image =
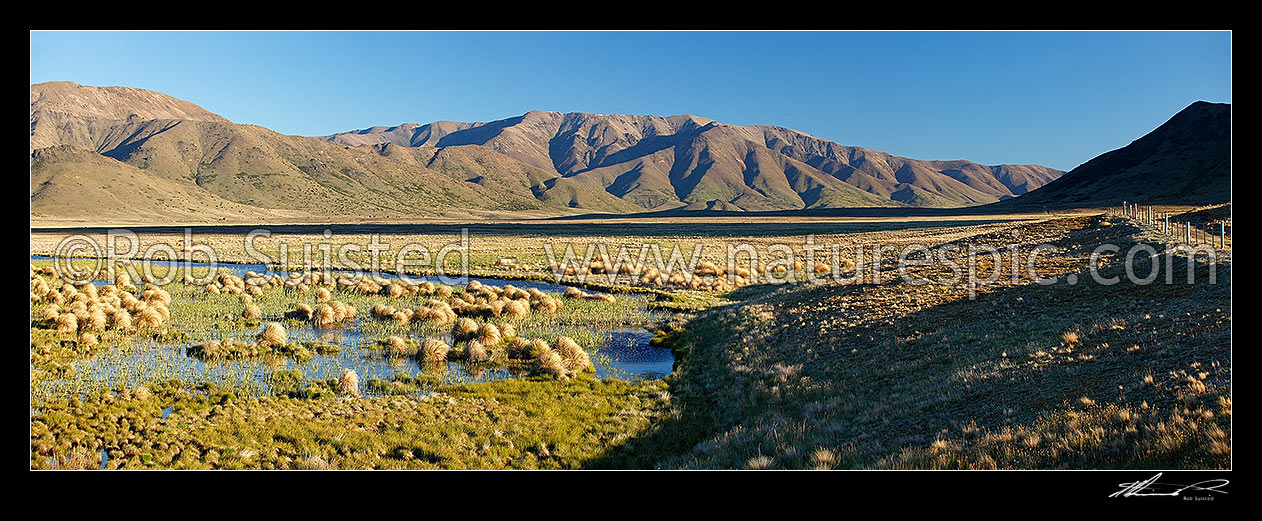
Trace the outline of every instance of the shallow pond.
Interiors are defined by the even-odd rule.
[[[188,266],[195,276],[202,276],[206,270],[214,268],[226,270],[239,277],[243,277],[249,272],[264,275],[269,274],[269,266],[261,264],[217,263],[213,265],[203,262],[192,262],[161,260],[150,260],[148,261],[130,261],[137,264],[144,262],[153,266],[152,272],[155,277],[165,277],[171,268]],[[502,279],[481,277],[467,277],[456,279],[449,278],[445,283],[436,276],[407,275],[409,280],[418,283],[426,281],[462,286],[473,280],[483,284],[501,286],[509,284],[521,289],[537,289],[541,291],[557,293],[565,291],[569,286],[529,280]],[[378,273],[377,278],[388,280],[398,280],[400,275],[389,273]],[[344,270],[320,270],[335,275],[352,274],[356,272]],[[31,255],[30,260],[55,260],[53,256]],[[106,285],[112,282],[97,280],[93,284]],[[89,261],[93,259],[73,259],[77,261]],[[104,268],[106,264],[102,262],[98,268]],[[277,272],[283,276],[285,272]]]
[[[307,325],[288,328],[290,342],[316,341],[339,346],[340,352],[328,355],[315,354],[309,362],[301,363],[285,358],[223,362],[203,362],[186,355],[186,350],[193,342],[162,343],[139,336],[97,355],[74,362],[76,377],[39,383],[45,396],[65,396],[80,395],[101,388],[131,388],[154,379],[178,378],[188,383],[216,382],[245,388],[259,394],[268,394],[272,373],[281,369],[301,371],[307,380],[336,379],[345,368],[354,369],[359,377],[361,393],[372,395],[366,384],[372,378],[388,381],[397,373],[413,377],[424,375],[448,384],[483,382],[527,375],[523,369],[451,361],[438,367],[423,365],[411,358],[388,358],[372,346],[378,337],[364,333],[362,327],[367,317],[365,312],[359,319],[339,327],[319,329]],[[672,372],[674,360],[670,350],[652,347],[649,343],[652,334],[641,327],[591,327],[598,344],[588,347],[598,378],[660,378]],[[552,293],[564,292],[567,286],[536,282],[471,277],[487,285],[511,284],[519,288],[533,288]],[[265,265],[221,264],[217,266],[243,276],[248,271],[263,272]],[[223,333],[225,337],[252,339],[262,327]],[[413,333],[406,335],[422,341],[429,335],[451,343],[450,333]],[[522,326],[518,331],[524,336],[536,336],[530,330],[546,326]],[[31,260],[46,260],[50,257],[31,256]],[[204,263],[193,263],[194,268],[209,267]]]

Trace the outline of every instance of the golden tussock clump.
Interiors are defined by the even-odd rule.
[[[116,309],[110,316],[112,326],[116,329],[121,330],[128,330],[132,328],[132,317],[125,309]]]
[[[30,288],[31,292],[41,299],[47,297],[51,290],[43,278],[38,276],[36,276],[31,279]]]
[[[335,313],[336,322],[345,322],[354,320],[357,314],[357,310],[352,306],[340,301],[334,300],[328,303],[333,309]]]
[[[153,307],[145,307],[138,315],[135,322],[136,327],[143,329],[155,329],[160,327],[164,321],[162,314]]]
[[[322,287],[317,289],[315,295],[317,302],[327,302],[332,299],[332,293],[326,288]]]
[[[396,298],[401,296],[407,291],[403,285],[398,282],[392,282],[388,287],[388,296]]]
[[[127,400],[133,400],[142,401],[147,400],[152,397],[152,392],[144,385],[140,385],[133,389],[123,389],[122,397]]]
[[[506,346],[509,358],[516,359],[527,359],[532,358],[532,348],[534,344],[529,340],[521,337],[511,337],[508,341]]]
[[[382,341],[384,351],[387,356],[396,357],[402,357],[409,354],[409,349],[405,340],[399,336],[390,336]]]
[[[161,316],[161,320],[164,322],[168,321],[170,317],[170,312],[168,307],[160,303],[156,303],[149,307],[157,312]]]
[[[391,306],[382,303],[378,303],[371,308],[370,315],[376,318],[383,319],[390,318],[395,313],[395,309]]]
[[[832,451],[826,448],[817,448],[811,455],[811,462],[815,469],[830,469],[836,466],[837,460],[836,454]]]
[[[56,304],[50,304],[43,308],[39,315],[39,319],[45,321],[53,321],[57,319],[61,312],[61,308]]]
[[[749,459],[747,462],[747,468],[754,470],[764,470],[770,467],[774,462],[773,458],[763,455],[759,455]]]
[[[588,294],[580,289],[575,287],[568,287],[563,294],[564,297],[569,298],[576,299],[583,298],[588,296]]]
[[[448,303],[432,299],[426,303],[425,307],[431,310],[429,319],[438,323],[446,323],[453,322],[457,319],[457,315]]]
[[[558,378],[563,379],[568,377],[563,357],[553,350],[545,346],[537,352],[536,365],[537,370],[543,373],[552,375]]]
[[[355,397],[359,397],[359,392],[358,388],[359,380],[357,373],[352,369],[344,369],[338,380],[338,391],[342,394]]]
[[[294,310],[289,311],[286,315],[287,318],[303,321],[309,321],[313,319],[314,311],[310,305],[303,303],[299,303]]]
[[[99,342],[96,336],[91,333],[85,332],[80,335],[78,343],[83,346],[90,347],[98,345]]]
[[[642,271],[640,278],[640,283],[646,285],[661,285],[663,282],[663,278],[659,270],[653,267],[648,267]]]
[[[703,261],[694,268],[693,274],[703,276],[711,276],[718,275],[720,271],[719,267],[713,263],[707,261]]]
[[[469,341],[464,351],[464,358],[471,362],[483,362],[489,359],[489,354],[483,343],[476,339]]]
[[[532,299],[531,304],[531,309],[535,311],[543,311],[554,315],[560,307],[559,301],[549,295],[544,295],[541,297],[536,299]]]
[[[513,338],[517,336],[517,331],[516,333],[515,327],[510,324],[501,324],[499,328],[501,336],[506,339],[509,338]]]
[[[260,345],[276,347],[285,346],[288,342],[287,333],[283,325],[273,322],[268,322],[264,327],[262,331],[257,335],[257,341]]]
[[[157,302],[161,302],[165,306],[169,307],[171,300],[170,293],[160,288],[152,287],[142,292],[141,299],[150,304]]]
[[[554,344],[554,350],[562,357],[567,373],[574,374],[594,370],[594,367],[587,352],[580,347],[575,341],[568,337],[562,336],[557,338]]]
[[[495,346],[501,343],[501,333],[499,328],[493,324],[489,323],[484,323],[478,328],[476,336],[478,341],[485,346]]]
[[[427,362],[442,362],[446,361],[450,348],[447,343],[440,339],[431,337],[426,339],[418,353],[421,355],[423,360]]]
[[[76,318],[80,325],[81,325],[87,321],[90,315],[85,306],[78,302],[73,303],[81,305],[68,307],[68,309]]]
[[[478,330],[478,325],[474,320],[466,317],[463,317],[456,320],[451,331],[453,337],[459,341],[472,337]]]
[[[75,333],[78,329],[78,318],[72,313],[61,313],[56,320],[56,330],[61,333]]]
[[[1070,331],[1062,334],[1061,337],[1064,343],[1071,346],[1075,344],[1079,341],[1079,336],[1077,332]]]
[[[131,395],[133,399],[140,401],[145,401],[152,397],[152,393],[146,385],[140,385],[131,391]]]
[[[90,314],[87,319],[83,324],[84,329],[91,331],[101,331],[105,330],[108,324],[108,318],[104,311],[98,309]]]
[[[313,325],[318,328],[328,327],[333,325],[338,322],[335,310],[332,306],[326,303],[323,303],[315,308],[312,319]]]
[[[249,304],[244,309],[242,313],[243,318],[248,321],[252,321],[260,319],[262,315],[261,309],[257,305]]]
[[[405,310],[397,311],[392,314],[392,318],[396,324],[401,325],[407,325],[411,322],[412,314],[410,310],[404,309]]]
[[[428,322],[441,322],[444,317],[440,314],[431,309],[423,306],[409,311],[411,314],[411,322],[418,324]]]
[[[530,315],[530,309],[529,304],[520,300],[512,300],[505,305],[503,311],[503,315],[509,318],[515,319],[519,319],[527,317]]]

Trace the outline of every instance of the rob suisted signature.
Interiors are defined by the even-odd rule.
[[[1230,482],[1225,479],[1212,479],[1188,485],[1184,485],[1168,483],[1162,483],[1157,481],[1163,474],[1159,473],[1146,480],[1119,484],[1122,488],[1108,497],[1127,497],[1146,496],[1177,497],[1187,491],[1226,494],[1227,492],[1219,489]]]

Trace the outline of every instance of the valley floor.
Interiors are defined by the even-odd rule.
[[[1183,284],[1188,256],[1177,253],[1172,266],[1159,266],[1157,283],[1101,285],[1088,280],[1087,265],[1098,244],[1117,244],[1123,254],[1101,257],[1102,276],[1124,274],[1123,255],[1133,244],[1150,244],[1162,252],[1166,238],[1117,218],[1081,215],[923,228],[877,229],[843,235],[859,243],[921,243],[962,266],[969,262],[965,252],[950,249],[972,243],[1028,248],[1047,243],[1054,249],[1035,258],[1034,269],[1042,277],[1060,276],[1060,283],[1045,285],[1003,277],[975,288],[935,282],[945,274],[940,264],[909,268],[912,277],[850,283],[834,280],[740,287],[720,297],[682,291],[662,292],[702,311],[675,317],[658,340],[676,353],[676,371],[665,380],[521,379],[443,387],[423,396],[304,399],[285,397],[241,398],[220,389],[194,394],[175,382],[153,382],[139,395],[128,389],[46,404],[31,420],[32,468],[60,467],[117,468],[832,468],[1231,468],[1231,261],[1224,251],[1214,265],[1192,260],[1195,284]],[[487,269],[503,250],[538,270],[544,262],[536,238],[496,238],[473,262]],[[665,243],[717,244],[727,239],[677,233],[650,238]],[[746,238],[759,248],[819,231],[795,228],[786,234]],[[978,266],[1008,274],[1013,262],[1004,254],[997,265],[984,260]],[[48,238],[33,236],[32,253],[41,253]],[[1148,274],[1151,260],[1138,257],[1135,272]],[[609,234],[613,242],[645,238]],[[1174,270],[1175,284],[1163,284],[1167,270]]]

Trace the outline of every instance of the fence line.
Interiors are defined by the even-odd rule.
[[[1163,235],[1174,238],[1183,244],[1194,245],[1206,245],[1222,249],[1229,248],[1231,243],[1230,227],[1225,220],[1206,223],[1202,225],[1187,221],[1181,222],[1171,221],[1172,214],[1156,211],[1153,206],[1123,200],[1121,206],[1108,208],[1107,214],[1131,220],[1142,226],[1152,227]]]

